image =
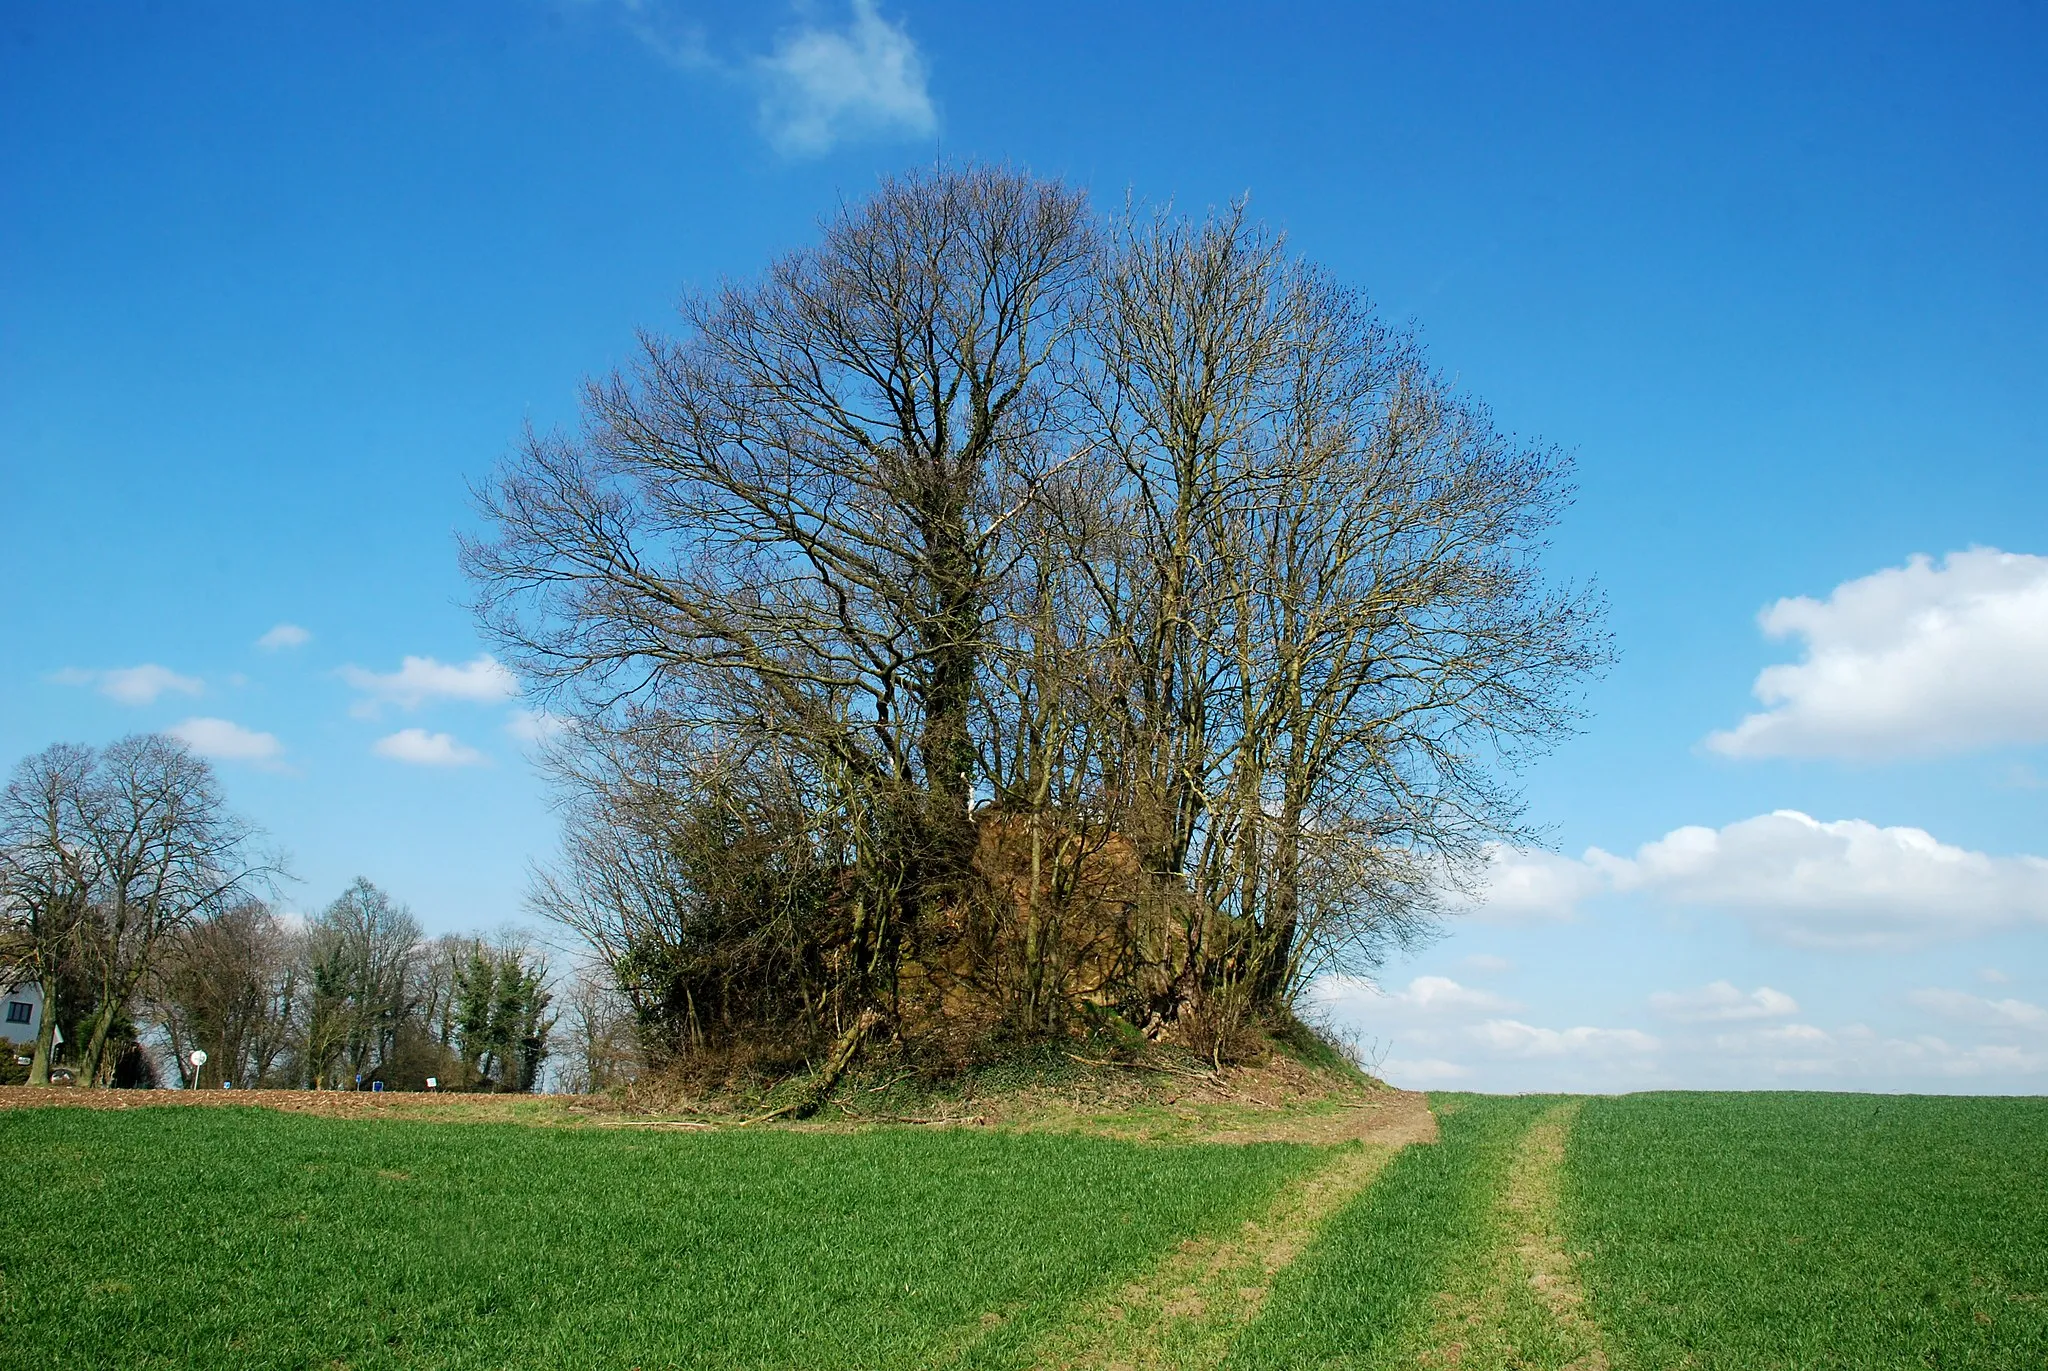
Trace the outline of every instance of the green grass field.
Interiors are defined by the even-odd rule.
[[[1229,1364],[1238,1368],[1411,1366],[1452,1359],[1462,1368],[1585,1367],[1589,1328],[1616,1370],[1759,1371],[1763,1368],[2048,1368],[2048,1100],[1796,1094],[1669,1094],[1586,1100],[1570,1124],[1548,1234],[1505,1201],[1516,1142],[1554,1100],[1437,1096],[1444,1137],[1434,1148],[1412,1148],[1279,1279],[1265,1313],[1240,1337]],[[1581,1304],[1541,1298],[1527,1252],[1547,1237],[1575,1271]]]
[[[1435,1103],[1443,1135],[1434,1146],[1408,1148],[1360,1200],[1332,1221],[1316,1244],[1278,1279],[1265,1310],[1235,1345],[1226,1365],[1248,1371],[1337,1364],[1364,1367],[1411,1365],[1428,1344],[1438,1293],[1450,1286],[1460,1268],[1472,1267],[1491,1236],[1488,1214],[1521,1135],[1549,1102],[1540,1097],[1488,1099],[1440,1097]]]
[[[1623,1355],[1616,1364],[1641,1367],[2048,1368],[2048,1100],[1791,1094],[1641,1095],[1590,1102],[1573,1132],[1564,1208],[1597,1318]]]
[[[1221,1310],[1158,1273],[1219,1271],[1283,1237],[1271,1218],[1362,1153],[1309,1146],[1132,1143],[1090,1136],[974,1130],[664,1132],[308,1117],[240,1107],[0,1110],[0,1163],[14,1183],[0,1212],[0,1367],[1025,1367],[1059,1347],[1058,1365],[1082,1367],[1097,1344],[1130,1366],[1129,1338],[1092,1340],[1090,1320],[1143,1318],[1157,1348],[1211,1346],[1202,1366],[1499,1369],[2048,1367],[2048,1101],[1794,1094],[1596,1098],[1436,1096],[1441,1140],[1405,1148],[1358,1194]],[[1174,1338],[1174,1320],[1233,1319],[1218,1337]]]
[[[321,1119],[252,1109],[159,1108],[110,1112],[65,1108],[0,1113],[0,1156],[14,1183],[0,1215],[0,1367],[77,1367],[894,1367],[995,1364],[1086,1290],[1131,1270],[1180,1237],[1248,1213],[1314,1154],[1301,1147],[1159,1147],[1088,1138],[894,1130],[847,1136],[775,1132],[684,1134]]]

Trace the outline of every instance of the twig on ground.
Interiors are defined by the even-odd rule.
[[[903,1072],[891,1080],[880,1085],[870,1088],[864,1092],[870,1094],[881,1093],[900,1083],[904,1080],[916,1075],[918,1073],[914,1068]]]
[[[1093,1066],[1120,1067],[1124,1069],[1149,1071],[1180,1076],[1214,1085],[1228,1093],[1233,1093],[1225,1082],[1220,1070],[1210,1073],[1189,1070],[1184,1068],[1152,1063],[1125,1062],[1091,1059],[1069,1052],[1067,1056],[1076,1062]]]
[[[594,1121],[594,1126],[603,1127],[665,1127],[707,1129],[717,1128],[718,1124],[703,1120],[658,1119],[654,1120],[632,1120]]]

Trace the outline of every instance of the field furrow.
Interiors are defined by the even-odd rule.
[[[1186,1240],[1147,1274],[1084,1303],[1075,1318],[1038,1344],[1029,1358],[1030,1366],[1077,1371],[1204,1371],[1221,1365],[1234,1337],[1256,1316],[1276,1275],[1292,1263],[1328,1219],[1369,1187],[1397,1150],[1380,1144],[1355,1144],[1338,1150],[1327,1165],[1290,1185],[1269,1209],[1230,1232]]]
[[[1436,1297],[1437,1316],[1414,1354],[1418,1364],[1488,1371],[1541,1367],[1542,1371],[1607,1371],[1608,1363],[1599,1328],[1586,1313],[1583,1293],[1560,1234],[1559,1187],[1567,1134],[1583,1103],[1573,1099],[1548,1108],[1521,1134],[1486,1223],[1485,1236],[1451,1267],[1445,1287]]]

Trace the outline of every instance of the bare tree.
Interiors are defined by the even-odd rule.
[[[571,1093],[597,1093],[632,1082],[642,1065],[633,1023],[633,1011],[613,985],[607,968],[599,964],[574,977],[568,994],[565,1061],[558,1078],[561,1088]]]
[[[760,282],[686,300],[683,341],[644,336],[637,372],[590,387],[582,443],[537,438],[483,500],[499,537],[464,548],[488,624],[532,679],[577,687],[585,707],[601,711],[629,695],[658,706],[672,727],[761,739],[804,760],[821,803],[844,813],[856,861],[839,1019],[889,993],[901,943],[921,908],[958,896],[975,848],[968,808],[976,759],[971,722],[1008,521],[1054,455],[1056,372],[1093,242],[1081,195],[1006,169],[976,168],[888,180],[875,197],[828,220],[819,246],[776,261]]]
[[[231,1081],[250,1088],[283,1083],[301,1030],[305,988],[303,936],[296,935],[267,904],[246,899],[172,934],[145,989],[149,1009],[182,1085],[191,1088]],[[193,1068],[188,1055],[195,1046],[209,1053],[203,1067]]]
[[[168,939],[195,921],[246,896],[269,879],[277,868],[254,850],[255,829],[229,812],[209,764],[162,735],[131,735],[98,752],[68,752],[62,767],[43,768],[37,793],[53,802],[71,831],[49,841],[67,846],[69,867],[87,880],[88,899],[72,927],[81,973],[93,1004],[83,1028],[80,1076],[95,1084],[103,1077],[109,1039]]]
[[[411,912],[366,879],[360,877],[311,921],[308,933],[308,998],[305,1067],[309,1083],[317,1089],[358,1084],[393,1060],[400,1036],[418,1014],[416,969],[420,958],[421,932]]]
[[[76,959],[79,931],[92,907],[98,867],[85,824],[85,798],[99,759],[89,747],[60,744],[19,762],[0,796],[0,921],[9,976],[24,973],[40,986],[44,1008],[33,1052],[29,1084],[46,1085],[53,1049],[51,1037],[59,1016],[61,972]]]
[[[1122,784],[1147,869],[1175,893],[1193,893],[1170,1013],[1206,988],[1240,987],[1254,1006],[1284,999],[1308,963],[1348,954],[1365,963],[1427,927],[1433,889],[1469,865],[1487,841],[1526,837],[1506,776],[1518,761],[1570,724],[1575,683],[1606,659],[1593,595],[1545,586],[1537,561],[1543,534],[1570,496],[1566,462],[1554,451],[1515,443],[1429,369],[1412,339],[1385,328],[1361,297],[1282,253],[1280,240],[1245,221],[1241,206],[1198,223],[1164,214],[1128,220],[1106,267],[1095,341],[1105,361],[1092,406],[1101,446],[1121,463],[1117,524],[1132,534],[1091,588],[1117,694],[1106,702],[1121,750],[1107,784]],[[1312,884],[1321,909],[1304,921],[1303,896]]]
[[[1431,928],[1436,891],[1459,880],[1489,841],[1525,838],[1513,771],[1572,723],[1576,684],[1606,659],[1597,596],[1543,579],[1543,536],[1570,498],[1569,464],[1555,451],[1514,441],[1430,368],[1415,342],[1234,207],[1203,219],[1139,210],[1098,226],[1077,194],[1010,172],[969,166],[895,182],[826,223],[821,245],[773,264],[763,281],[687,302],[683,340],[645,339],[637,373],[590,387],[581,439],[534,439],[481,500],[497,534],[464,550],[486,624],[578,721],[556,758],[571,804],[567,862],[539,882],[537,906],[586,935],[661,1046],[694,1051],[717,1034],[842,1034],[882,1007],[903,1035],[907,1016],[1056,1033],[1077,1004],[1114,1007],[1154,1024],[1280,1012],[1317,967],[1368,964]]]

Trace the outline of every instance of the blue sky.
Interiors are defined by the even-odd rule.
[[[1621,662],[1591,693],[1588,727],[1526,778],[1552,853],[1501,853],[1493,897],[1419,957],[1325,992],[1329,1013],[1375,1043],[1399,1083],[1505,1089],[1718,1085],[2042,1091],[2048,1069],[2048,175],[2048,19],[2032,7],[1335,6],[802,4],[500,3],[432,6],[7,6],[0,35],[0,756],[172,727],[215,756],[235,802],[293,854],[293,905],[324,903],[358,872],[393,890],[436,932],[518,920],[528,866],[551,852],[553,819],[526,758],[516,683],[488,661],[465,608],[452,540],[472,520],[467,493],[528,424],[569,422],[580,378],[624,359],[637,326],[665,327],[680,290],[755,269],[879,174],[943,155],[1007,158],[1118,200],[1126,190],[1196,208],[1237,196],[1424,336],[1436,360],[1510,427],[1574,452],[1582,486],[1552,564],[1606,587]]]

